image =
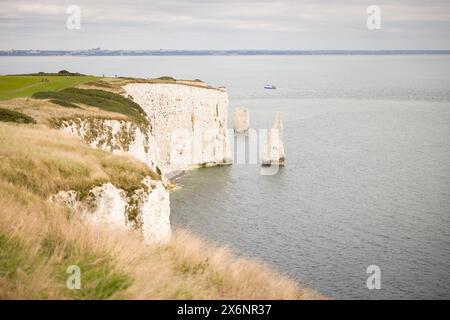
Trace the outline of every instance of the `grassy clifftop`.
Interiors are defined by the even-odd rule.
[[[52,91],[38,92],[32,95],[33,98],[38,99],[48,99],[52,102],[64,107],[78,108],[78,104],[95,107],[107,111],[122,114],[128,117],[136,123],[149,125],[145,112],[138,104],[127,98],[119,94],[107,91],[96,89],[67,88],[59,91]]]
[[[171,77],[164,77],[144,79],[127,77],[100,77],[84,75],[63,70],[58,73],[39,73],[24,75],[8,75],[0,76],[0,108],[21,112],[32,117],[42,109],[43,113],[37,115],[38,121],[42,120],[48,124],[51,117],[56,118],[84,117],[92,115],[92,111],[99,111],[95,116],[104,118],[115,119],[120,118],[132,121],[139,125],[152,129],[142,108],[128,97],[124,96],[123,86],[129,83],[176,84],[214,89],[200,80],[177,80]],[[62,110],[71,108],[77,110]],[[50,114],[48,108],[52,108]]]
[[[23,97],[29,97],[38,92],[49,91],[58,91],[67,88],[75,87],[86,88],[95,88],[118,93],[123,92],[121,86],[128,83],[156,83],[179,84],[211,89],[215,89],[199,79],[191,80],[178,80],[168,76],[147,79],[127,77],[103,77],[84,75],[77,73],[72,73],[64,70],[57,73],[38,73],[23,75],[0,75],[0,100],[5,100]]]

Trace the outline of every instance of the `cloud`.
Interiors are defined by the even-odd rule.
[[[402,48],[429,48],[430,38],[435,47],[450,48],[450,2],[443,0],[427,1],[409,0],[390,1],[386,0],[378,1],[382,11],[382,29],[376,35],[365,28],[366,8],[373,2],[362,0],[346,0],[337,2],[328,0],[146,0],[127,1],[123,0],[42,0],[38,2],[29,0],[3,0],[0,9],[0,48],[67,48],[98,46],[111,48],[154,49],[162,47],[194,49],[206,48],[217,49],[235,48],[244,44],[246,48],[262,48],[313,49],[346,48],[386,49],[394,43]],[[82,29],[78,31],[68,31],[65,26],[67,6],[74,4],[80,6],[82,15]],[[153,39],[150,47],[148,42],[140,39]],[[369,41],[376,38],[376,42]]]

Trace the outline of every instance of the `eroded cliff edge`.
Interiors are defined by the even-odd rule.
[[[145,163],[161,177],[160,181],[148,176],[141,189],[127,192],[109,184],[97,185],[87,192],[89,196],[80,201],[76,190],[64,190],[53,196],[51,200],[79,211],[91,221],[103,223],[117,227],[135,228],[141,231],[146,242],[166,243],[170,238],[170,206],[169,193],[165,176],[172,171],[200,166],[223,164],[230,163],[230,149],[227,128],[228,98],[226,90],[207,87],[194,86],[184,83],[129,83],[123,86],[123,95],[139,105],[145,113],[146,121],[137,122],[132,119],[112,119],[107,117],[79,116],[66,117],[52,120],[53,127],[80,138],[86,143],[95,148],[120,154],[127,154]]]

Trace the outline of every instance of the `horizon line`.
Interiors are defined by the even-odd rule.
[[[224,55],[344,55],[384,55],[417,54],[450,54],[450,49],[328,49],[308,50],[286,49],[188,49],[112,49],[93,48],[89,49],[77,49],[73,50],[59,49],[18,49],[0,50],[0,56],[98,56],[166,56],[177,55],[181,56],[186,55],[194,56],[217,55],[217,56]]]

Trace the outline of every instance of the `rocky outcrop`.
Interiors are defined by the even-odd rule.
[[[281,113],[277,113],[271,129],[267,135],[267,141],[263,147],[262,158],[262,166],[279,165],[284,165],[285,159],[284,147],[283,142],[283,126],[282,117]]]
[[[54,119],[54,125],[59,129],[77,136],[87,143],[96,148],[117,153],[127,153],[149,165],[152,169],[156,170],[156,166],[164,173],[176,170],[186,169],[199,165],[209,165],[229,163],[231,159],[231,153],[228,138],[227,127],[228,97],[225,89],[220,89],[176,83],[132,83],[124,86],[127,96],[140,105],[147,115],[149,122],[148,127],[124,120],[105,119],[92,117],[78,117],[67,119]]]
[[[51,202],[71,208],[81,213],[84,219],[89,222],[101,224],[113,228],[123,228],[139,230],[143,234],[144,240],[148,243],[165,243],[170,240],[171,231],[169,218],[170,214],[169,195],[161,181],[156,181],[146,177],[142,183],[143,188],[130,192],[117,188],[110,183],[95,187],[88,191],[86,195],[79,191],[70,190],[68,191],[62,191],[50,197]]]
[[[195,166],[229,163],[231,158],[227,130],[228,97],[225,89],[219,89],[182,83],[132,83],[124,86],[125,95],[140,105],[147,115],[148,123],[136,123],[132,121],[89,117],[75,117],[68,119],[54,119],[54,127],[79,137],[85,142],[96,148],[115,153],[126,153],[145,163],[151,168],[162,175],[162,182],[147,179],[143,188],[130,194],[111,184],[105,184],[90,190],[87,198],[80,199],[80,191],[63,191],[52,197],[53,201],[66,205],[82,212],[87,219],[96,223],[137,229],[142,232],[147,242],[165,242],[170,238],[168,178],[164,175]]]
[[[226,91],[207,87],[200,87],[173,83],[169,84],[161,83],[133,83],[124,86],[127,95],[131,97],[134,102],[138,103],[147,114],[151,124],[157,149],[156,162],[163,172],[185,169],[197,165],[208,165],[229,163],[231,158],[227,130],[228,97]]]
[[[248,132],[249,128],[249,113],[247,109],[243,108],[235,108],[233,115],[233,122],[234,132],[238,134],[245,134]]]
[[[84,118],[60,119],[54,121],[54,125],[59,129],[70,134],[78,136],[85,142],[95,148],[116,153],[126,153],[145,163],[152,169],[156,170],[156,148],[154,139],[148,127],[141,126],[129,121],[97,118],[90,117]]]

